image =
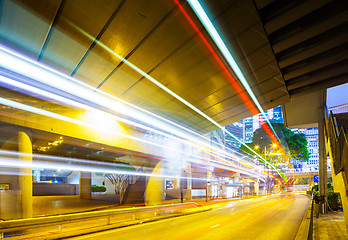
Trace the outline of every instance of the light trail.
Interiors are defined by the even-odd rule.
[[[9,158],[0,157],[0,166],[4,167],[19,168],[31,168],[56,169],[87,172],[100,173],[119,174],[137,176],[162,177],[174,177],[171,175],[157,174],[137,172],[133,171],[127,171],[113,170],[109,168],[111,167],[106,168],[102,168],[97,166],[87,166],[77,165],[62,163],[50,163],[38,161],[32,161],[32,162]],[[191,179],[206,181],[206,178],[193,178]],[[184,178],[186,177],[174,175],[179,178]]]
[[[8,84],[17,88],[21,88],[33,93],[42,95],[46,97],[66,104],[93,112],[97,114],[105,114],[109,117],[118,121],[150,131],[154,132],[183,143],[188,144],[196,148],[202,148],[192,143],[165,133],[161,132],[157,130],[131,121],[114,115],[91,107],[87,105],[83,104],[77,102],[60,96],[55,94],[50,93],[23,83],[10,79],[6,77],[0,76],[0,82]],[[250,164],[246,164],[241,161],[241,164],[250,168],[254,168]],[[240,162],[234,159],[227,155],[222,157],[224,157],[237,162],[240,163]],[[199,157],[199,158],[203,160],[203,157]],[[180,152],[186,154],[185,152]],[[235,166],[238,168],[240,167]]]
[[[264,111],[253,92],[235,60],[222,39],[203,8],[200,4],[198,0],[188,0],[188,2],[191,6],[216,44],[234,72],[237,76],[253,101],[259,111],[268,125],[279,142],[279,138],[272,125],[269,121]],[[246,101],[244,96],[242,96],[242,90],[237,83],[234,83],[233,85],[241,97],[246,104],[250,101]],[[206,45],[208,45],[210,51],[214,52],[214,57],[219,59],[219,63],[223,64],[217,55],[206,40],[202,34],[200,38],[203,38]],[[232,78],[234,82],[236,82],[232,75],[229,75],[229,78]],[[255,109],[249,105],[250,110]],[[200,32],[196,26],[195,28],[196,31]],[[193,21],[191,19],[190,23],[194,25]],[[173,0],[178,4],[180,3],[176,0]],[[183,8],[179,8],[183,11]],[[251,112],[254,114],[255,112]]]
[[[46,67],[7,49],[0,47],[3,53],[0,52],[0,63],[6,68],[32,78],[50,86],[52,85],[57,88],[75,96],[80,97],[86,100],[90,100],[91,93],[93,95],[93,99],[100,105],[104,107],[112,107],[112,109],[118,112],[124,113],[136,119],[143,119],[143,121],[151,124],[163,130],[197,143],[212,149],[215,151],[226,155],[226,152],[218,148],[216,148],[206,143],[192,137],[184,132],[193,132],[190,130],[181,126],[185,131],[183,132],[177,130],[172,127],[164,125],[160,122],[138,114],[135,112],[124,107],[120,109],[121,105],[108,101],[110,99],[100,98],[95,99],[96,94],[92,90],[90,86],[87,90],[78,85],[72,84],[64,80],[71,80],[71,78],[66,76],[66,78],[57,78],[54,74],[58,73],[54,70]],[[2,76],[1,80],[7,84],[22,88],[26,91],[30,91],[36,94],[40,94],[47,97],[75,107],[78,107],[86,110],[95,111],[101,113],[102,111],[69,99],[35,88],[27,84],[19,83]],[[105,112],[108,116],[125,123],[169,137],[172,136],[156,130],[126,119],[120,117],[116,117],[115,115]],[[229,158],[235,161],[235,157],[228,154]],[[50,84],[50,80],[55,80],[54,84]],[[196,136],[202,138],[202,136],[195,133]],[[178,126],[180,125],[169,122],[173,125]],[[42,73],[43,70],[47,70],[46,72]],[[241,162],[243,160],[237,157]],[[38,74],[37,77],[34,72]],[[33,65],[34,69],[31,68]]]
[[[128,66],[156,85],[169,94],[174,97],[187,106],[205,118],[220,129],[223,129],[223,126],[222,126],[197,108],[187,101],[169,89],[155,79],[127,60],[112,50],[104,44],[99,41],[96,44],[111,54],[116,57]],[[246,147],[260,158],[266,164],[272,168],[282,177],[286,180],[285,175],[274,166],[242,141],[238,137],[225,130],[223,131],[232,137]],[[72,23],[68,22],[70,24],[88,38],[94,41],[95,39],[90,35],[86,32]],[[244,94],[242,90],[240,94]],[[247,101],[251,104],[250,100]],[[98,88],[96,91],[100,91]]]
[[[280,144],[279,138],[278,137],[257,99],[252,91],[245,78],[231,54],[205,12],[204,10],[197,0],[190,0],[188,1],[194,11],[203,24],[214,41],[215,42],[227,61],[238,77],[254,102],[259,110],[258,112],[250,101],[225,65],[220,59],[203,35],[186,12],[181,5],[178,0],[174,0],[177,5],[191,25],[195,30],[202,40],[224,71],[230,81],[232,85],[236,90],[238,94],[247,106],[254,116],[260,112],[268,125],[263,125],[263,127],[272,140],[274,142],[281,148],[283,156],[287,161],[289,165],[290,169],[292,169],[292,166],[290,162]],[[260,157],[266,163],[267,161],[249,147],[243,143],[243,145]],[[286,182],[286,178],[284,174],[277,171],[277,172]],[[233,137],[231,133],[225,130],[226,133]]]
[[[216,44],[234,72],[237,76],[250,96],[260,112],[262,113],[265,119],[267,119],[268,118],[264,116],[264,111],[250,87],[248,83],[240,69],[238,65],[232,56],[230,52],[222,39],[214,26],[201,5],[200,4],[198,0],[187,0],[190,5],[195,12],[198,17],[201,21],[208,32]],[[176,0],[174,1],[178,4],[180,3]],[[240,90],[240,87],[236,89]]]
[[[30,154],[1,150],[0,153],[0,166],[6,167],[17,168],[34,168],[53,169],[57,169],[75,171],[79,171],[101,173],[120,174],[136,176],[143,176],[166,177],[173,177],[185,179],[185,177],[176,175],[155,174],[149,173],[141,173],[134,171],[120,170],[110,169],[120,167],[125,168],[130,168],[130,166],[114,163],[102,163],[98,161],[94,161],[92,160],[61,157],[37,154]],[[33,161],[20,160],[19,161],[18,157],[33,157]],[[206,181],[206,178],[193,178],[191,179]],[[251,173],[243,173],[248,175]],[[85,165],[81,165],[82,162]],[[103,167],[99,166],[103,164]],[[145,168],[149,170],[151,168]],[[254,174],[249,176],[255,176]],[[46,162],[49,160],[51,162]]]
[[[78,120],[58,114],[52,112],[37,108],[27,105],[10,100],[0,97],[0,104],[23,110],[29,112],[56,119],[71,123],[82,126],[94,129],[100,130],[107,133],[111,133],[109,129],[104,129],[103,127],[95,125]],[[112,134],[124,137],[133,140],[156,146],[157,147],[166,148],[169,150],[173,150],[171,149],[163,146],[163,145],[148,141],[115,131],[112,131]]]
[[[93,100],[96,100],[97,104],[104,106],[107,99],[103,98],[91,91],[91,87],[87,88],[81,88],[78,81],[75,80],[71,82],[63,81],[61,80],[73,80],[69,77],[61,78],[62,74],[41,64],[35,62],[3,47],[0,47],[0,61],[1,65],[10,70],[30,77],[35,80],[64,91],[70,94],[89,100],[92,92],[93,94]],[[36,94],[40,94],[72,106],[88,110],[92,110],[100,113],[102,112],[107,114],[114,119],[146,129],[157,133],[163,135],[164,133],[155,130],[128,120],[117,117],[109,113],[95,109],[83,104],[34,87],[26,84],[16,82],[6,77],[1,77],[0,80],[6,83],[17,87],[21,87],[26,91],[30,91]],[[161,128],[185,138],[191,141],[194,141],[215,151],[222,156],[237,162],[244,163],[244,165],[250,167],[248,163],[239,158],[235,159],[235,156],[232,156],[224,151],[208,144],[191,137],[186,134],[164,125],[151,121],[156,126],[160,125]],[[133,117],[137,117],[141,119],[140,115],[120,104],[115,105],[114,102],[108,102],[105,107],[114,109],[116,107],[118,111],[124,111]],[[69,121],[77,124],[81,123],[63,116],[59,116],[52,113],[45,116],[53,117],[65,121]],[[32,112],[39,114],[45,113],[39,110],[41,109],[32,110],[35,108],[28,106]],[[149,118],[144,119],[148,122]],[[123,137],[131,137],[125,135]],[[171,135],[166,134],[167,137]],[[83,86],[87,86],[84,83]]]
[[[0,157],[3,156],[13,158],[18,158],[19,156],[28,157],[32,157],[38,160],[58,161],[67,162],[81,163],[88,164],[95,164],[100,166],[101,165],[107,167],[116,167],[120,166],[123,167],[127,167],[127,165],[115,163],[116,162],[111,163],[82,159],[67,157],[56,156],[40,154],[31,154],[21,153],[16,151],[0,150]]]
[[[22,73],[24,75],[28,75],[36,80],[35,75],[31,72],[38,72],[39,74],[44,70],[49,71],[41,74],[38,80],[46,84],[50,84],[46,79],[52,79],[56,80],[55,85],[58,89],[66,91],[72,94],[76,92],[80,92],[86,89],[76,89],[79,85],[63,84],[66,82],[58,83],[60,79],[56,79],[58,77],[49,75],[50,71],[56,75],[56,71],[34,62],[30,59],[24,57],[10,50],[0,47],[3,51],[2,53],[3,61],[0,60],[1,64],[11,70]],[[108,116],[116,120],[147,130],[172,138],[172,136],[140,124],[134,122],[94,108],[84,104],[57,95],[34,87],[2,76],[0,80],[5,83],[17,87],[19,87],[27,91],[44,96],[69,105],[83,109],[100,113],[102,112],[108,114]],[[229,159],[249,165],[248,163],[237,157],[233,156],[218,148],[212,146],[202,141],[198,141],[184,133],[176,131],[172,128],[167,127],[162,125],[161,127],[167,131],[178,135],[192,141],[209,148],[220,154],[220,156],[225,156]],[[90,94],[87,92],[77,97],[83,97]],[[36,69],[31,69],[31,66],[27,63],[33,64]],[[157,127],[159,124],[155,123]],[[71,78],[67,79],[71,81]],[[120,105],[116,105],[118,108]],[[188,129],[181,127],[186,130]],[[37,71],[39,69],[42,71]]]
[[[4,105],[5,105],[26,111],[53,118],[68,122],[79,125],[91,128],[96,129],[110,133],[109,129],[105,129],[99,126],[96,126],[92,124],[86,123],[82,121],[74,119],[54,113],[23,104],[2,98],[0,96],[0,103]],[[138,138],[125,134],[113,131],[111,133],[117,135],[137,141],[152,145],[153,145],[160,148],[164,148],[168,150],[173,151],[173,149],[168,147]],[[248,175],[251,174],[255,174],[252,172],[248,172],[247,170],[243,169],[238,166],[233,166],[236,168],[243,173]],[[187,155],[187,153],[183,151],[179,151],[175,149],[175,151],[185,155]],[[219,162],[217,165],[213,163],[213,166],[222,168],[221,164]],[[203,160],[198,162],[200,163],[204,160],[200,157],[194,156],[199,159],[200,158]],[[169,161],[165,159],[161,159],[167,161]],[[231,168],[232,166],[227,166]],[[226,165],[222,167],[226,167]]]

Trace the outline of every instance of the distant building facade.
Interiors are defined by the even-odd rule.
[[[310,155],[308,162],[296,161],[293,163],[298,171],[318,171],[318,128],[308,128],[306,129],[290,129],[295,133],[304,133],[308,142],[308,151]],[[263,116],[260,114],[258,114],[253,116],[246,118],[238,122],[232,124],[225,127],[225,129],[233,134],[241,140],[246,143],[252,142],[253,134],[255,131],[261,127]],[[265,114],[271,123],[282,123],[285,121],[283,120],[282,107],[278,106],[265,112]],[[227,134],[225,136],[225,143],[227,147],[240,147],[241,143]]]
[[[310,155],[309,158],[308,162],[298,162],[298,168],[303,170],[300,171],[318,171],[318,161],[319,157],[318,152],[318,128],[309,128],[305,129],[291,129],[294,133],[298,134],[301,133],[305,134],[308,143],[307,148]]]
[[[245,142],[245,127],[244,120],[241,120],[225,127],[225,129],[229,132],[233,133],[237,138],[244,142]],[[231,136],[227,134],[225,134],[225,142],[227,147],[231,148],[235,147],[239,148],[242,145],[240,141],[237,140]]]

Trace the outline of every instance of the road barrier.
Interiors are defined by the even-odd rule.
[[[313,217],[314,213],[313,215],[314,209],[314,201],[312,198],[311,203],[311,212],[310,219],[310,223],[309,227],[307,240],[313,240]]]
[[[33,218],[25,219],[11,220],[0,222],[0,232],[2,238],[6,233],[17,232],[38,228],[41,228],[45,226],[58,226],[58,229],[61,230],[63,224],[66,224],[79,221],[97,219],[98,225],[108,225],[118,222],[111,222],[111,218],[117,216],[126,216],[127,221],[143,219],[146,219],[151,217],[155,217],[160,215],[177,213],[188,208],[194,208],[198,207],[198,203],[190,202],[189,203],[169,204],[156,206],[144,207],[138,207],[118,209],[107,210],[103,210],[70,214],[62,215]],[[107,221],[101,221],[101,219],[105,219]]]
[[[314,207],[313,202],[314,202],[311,197],[311,194],[304,195],[311,199],[312,203],[309,203],[309,205],[305,213],[301,223],[299,229],[295,238],[295,240],[313,239],[313,211]],[[311,193],[310,191],[307,193]]]

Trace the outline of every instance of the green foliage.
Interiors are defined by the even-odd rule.
[[[246,145],[249,146],[252,150],[254,146],[252,144],[248,143],[247,143],[244,145],[241,145],[240,149],[245,152],[253,156],[256,154],[250,150],[250,149],[245,146]]]
[[[308,161],[309,157],[307,146],[308,142],[304,134],[296,134],[292,132],[292,131],[285,127],[283,123],[272,123],[272,125],[279,138],[280,142],[290,159],[295,160]],[[263,128],[261,127],[254,132],[253,139],[252,143],[248,144],[251,148],[262,156],[268,155],[266,160],[276,163],[284,162],[284,160],[280,153],[279,149],[273,148],[271,147],[272,141]],[[244,146],[240,149],[252,155],[256,155]],[[258,146],[259,148],[255,150],[255,146]],[[265,154],[265,147],[267,152]],[[269,153],[272,152],[272,154]]]
[[[340,195],[339,193],[335,193],[334,190],[333,185],[332,187],[331,183],[328,183],[327,186],[328,186],[327,189],[328,190],[327,197],[329,203],[338,203],[339,197],[340,199]]]
[[[338,203],[339,199],[340,199],[340,195],[339,193],[335,193],[334,190],[333,185],[332,187],[331,183],[328,183],[327,186],[327,199],[329,203]],[[318,184],[317,184],[312,187],[312,191],[314,196],[319,196],[319,188]]]
[[[92,185],[91,187],[91,191],[94,192],[105,192],[106,191],[106,187],[104,186],[100,186]]]
[[[304,162],[308,161],[309,157],[307,146],[308,143],[304,133],[300,133],[302,134],[296,134],[292,133],[294,134],[287,139],[286,139],[290,153],[290,154],[292,157],[292,159],[306,161]]]
[[[312,188],[312,191],[314,196],[319,196],[319,187],[317,183],[316,186],[315,184]]]

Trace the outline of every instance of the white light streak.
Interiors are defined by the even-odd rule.
[[[124,105],[134,106],[124,102],[120,103],[122,100],[113,97],[112,100],[101,91],[94,92],[94,88],[41,64],[5,48],[0,45],[0,65],[10,70],[31,78],[35,80],[73,95],[88,101],[92,100],[97,104],[104,108],[108,108],[120,113],[128,115],[133,118],[142,120],[148,124],[154,126],[195,143],[202,147],[206,147],[215,151],[219,156],[226,157],[231,160],[248,164],[253,164],[243,160],[205,142],[193,137],[186,132],[193,133],[197,136],[202,137],[196,133],[179,125],[166,120],[166,122],[185,130],[184,132],[162,123],[163,121],[158,121]],[[89,106],[46,91],[2,76],[0,76],[0,81],[25,90],[63,103],[72,106],[91,111],[95,111],[106,114],[116,120],[147,130],[178,140],[171,135],[143,125],[94,108]],[[1,102],[6,105],[27,111],[46,116],[92,128],[103,129],[90,124],[54,113],[5,99],[0,97]],[[161,145],[120,133],[118,135],[149,144],[158,146],[164,148]],[[137,68],[133,64],[129,63],[133,68]],[[150,115],[164,120],[153,114]],[[233,135],[238,141],[241,141]],[[153,81],[157,80],[151,78]],[[136,107],[137,110],[141,109]]]

